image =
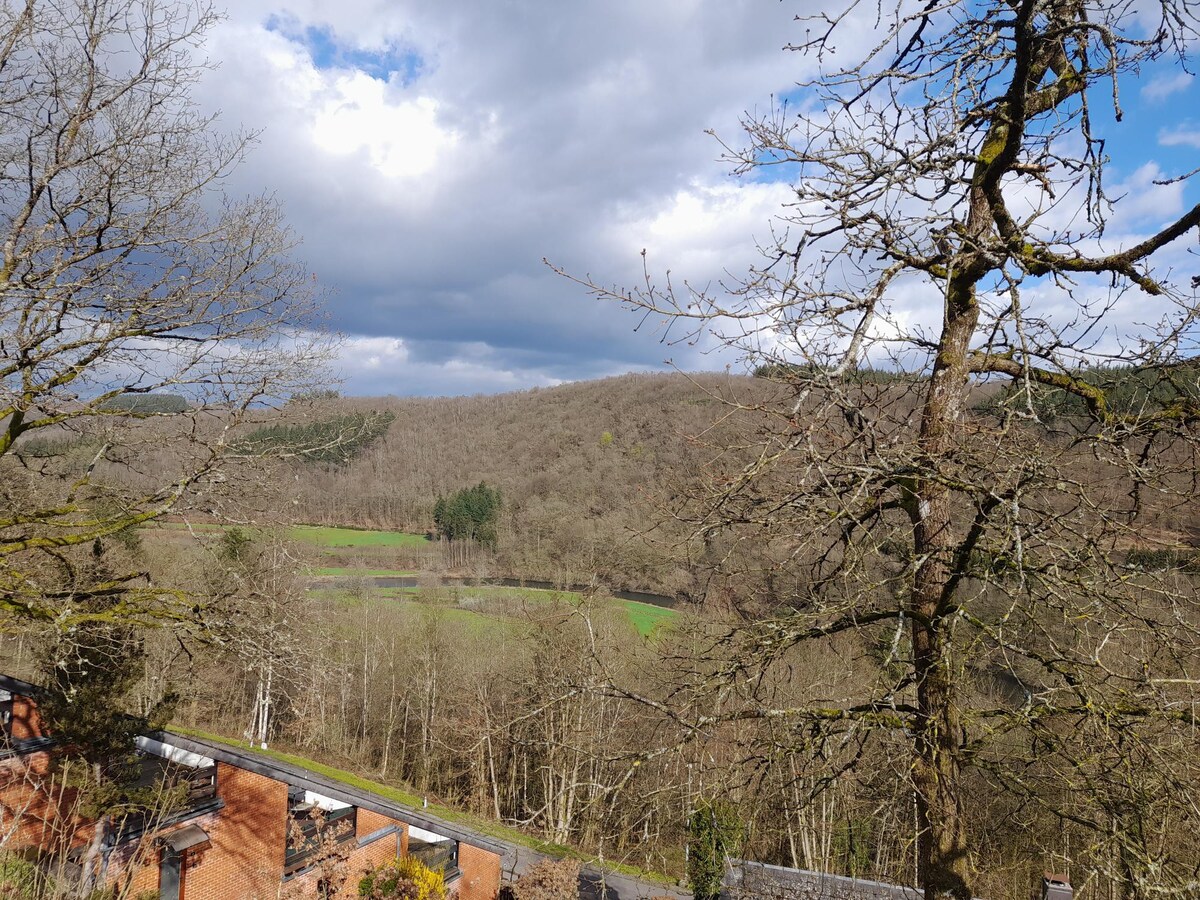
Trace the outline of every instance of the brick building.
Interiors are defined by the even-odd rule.
[[[450,893],[463,900],[492,900],[498,895],[504,845],[454,824],[304,769],[230,746],[167,731],[138,737],[137,749],[146,784],[170,784],[171,802],[160,815],[127,816],[103,850],[103,877],[107,883],[129,885],[128,896],[157,892],[160,900],[265,900],[269,898],[315,896],[323,861],[334,851],[351,876],[400,856],[412,855],[445,872]],[[0,841],[7,850],[34,850],[69,867],[78,864],[94,831],[93,825],[78,815],[73,792],[51,768],[52,738],[44,733],[36,712],[37,687],[0,674],[0,709],[5,741],[0,757]]]

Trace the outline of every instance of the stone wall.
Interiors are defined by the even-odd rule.
[[[722,894],[723,900],[815,900],[922,900],[923,893],[914,888],[827,874],[738,860],[727,874]]]

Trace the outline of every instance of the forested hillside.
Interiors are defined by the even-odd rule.
[[[689,815],[699,804],[721,796],[747,831],[742,853],[767,861],[904,882],[912,879],[916,833],[902,739],[887,731],[913,695],[902,669],[913,650],[900,629],[871,621],[910,576],[912,560],[896,510],[868,549],[848,563],[835,544],[806,544],[808,521],[835,521],[840,511],[795,502],[806,471],[798,458],[761,477],[715,529],[700,498],[793,434],[787,371],[766,377],[631,376],[493,397],[414,399],[305,398],[244,428],[238,441],[280,453],[199,492],[179,522],[145,528],[92,546],[93,565],[151,571],[157,584],[188,591],[203,609],[186,653],[171,631],[145,634],[146,675],[131,696],[136,709],[155,710],[174,687],[177,723],[300,751],[589,852],[679,874]],[[969,419],[971,453],[989,454],[1007,428],[1021,459],[1035,449],[1052,469],[1094,485],[1107,514],[1135,520],[1105,563],[1121,574],[1130,601],[1193,582],[1187,449],[1167,433],[1150,437],[1170,492],[1135,499],[1111,486],[1113,467],[1075,440],[1092,426],[1070,413],[1035,422],[1012,416],[1022,396],[977,385]],[[985,725],[996,744],[966,774],[983,896],[1016,900],[1027,896],[1029,859],[1088,840],[1089,825],[1064,826],[1057,781],[1043,770],[1061,761]],[[927,384],[920,377],[851,377],[854,415],[817,421],[827,460],[850,460],[868,417],[887,441],[899,441],[916,426],[912,411]],[[1053,689],[1053,676],[984,639],[959,675],[962,701],[1004,716]],[[438,570],[649,588],[696,600],[670,618],[641,624],[605,596],[438,585]],[[846,594],[869,611],[855,627],[816,641],[772,644],[806,614],[815,589],[845,576],[851,563],[870,587]],[[962,565],[979,616],[1002,618],[1021,582],[1012,545],[986,539]],[[456,498],[495,500],[502,500],[495,551],[471,539],[437,540],[436,504]],[[844,713],[847,695],[887,691],[878,727],[862,728]],[[990,774],[1000,759],[1022,759],[1030,780],[1024,800],[1007,794]],[[19,640],[6,644],[7,668],[37,677],[37,649]],[[28,458],[76,467],[79,445],[33,446]],[[1024,565],[1062,565],[1055,547],[1026,535]],[[1180,810],[1169,808],[1172,853],[1190,854]],[[236,498],[257,525],[210,522]],[[376,527],[390,531],[267,527],[279,521]],[[825,717],[787,721],[762,710],[796,710],[807,703]],[[131,477],[146,477],[172,455],[169,441]],[[763,508],[795,519],[761,529],[755,519]],[[375,582],[403,572],[416,573],[416,589]],[[1093,508],[1067,511],[1082,527],[1097,517]],[[689,729],[686,716],[712,716],[703,730]],[[1079,857],[1102,869],[1105,850]],[[312,443],[320,454],[292,452]]]
[[[308,415],[331,420],[352,412],[382,411],[394,418],[384,434],[341,465],[315,460],[291,462],[297,503],[289,508],[296,522],[433,532],[436,497],[483,482],[501,491],[503,506],[495,555],[482,562],[498,573],[565,583],[588,583],[596,576],[612,587],[676,594],[689,592],[693,579],[681,541],[685,530],[660,524],[677,493],[684,491],[721,455],[716,448],[747,413],[737,411],[722,400],[760,401],[778,387],[760,379],[712,375],[630,375],[496,396],[441,398],[339,399]]]

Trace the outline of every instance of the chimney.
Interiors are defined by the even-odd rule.
[[[1073,889],[1066,875],[1060,875],[1047,873],[1043,876],[1041,900],[1073,900]]]

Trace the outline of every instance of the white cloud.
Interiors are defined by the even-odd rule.
[[[1160,130],[1158,134],[1158,143],[1164,146],[1185,146],[1200,150],[1200,125],[1185,122],[1170,128]]]
[[[339,375],[356,394],[371,396],[492,393],[535,386],[546,387],[562,383],[562,379],[550,377],[534,368],[506,365],[493,349],[482,343],[468,344],[455,349],[454,354],[439,360],[415,360],[402,340],[361,336],[351,336],[345,342],[334,365]]]
[[[395,338],[371,337],[354,337],[347,340],[340,354],[342,367],[352,370],[378,370],[406,363],[409,358],[409,353],[403,341]]]
[[[779,48],[804,36],[791,6],[742,0],[690,0],[685,4],[625,0],[548,6],[538,0],[432,4],[415,0],[288,0],[241,0],[205,49],[221,65],[198,88],[206,109],[222,109],[225,127],[263,128],[259,149],[228,184],[232,193],[274,192],[301,236],[309,266],[333,291],[332,324],[353,336],[341,358],[351,392],[388,393],[496,390],[659,366],[669,354],[684,368],[723,365],[697,348],[666,347],[616,306],[601,304],[541,266],[542,258],[605,283],[637,284],[644,247],[653,269],[703,287],[759,261],[753,238],[769,238],[770,219],[791,196],[786,185],[724,179],[718,145],[703,132],[710,127],[736,147],[739,114],[787,92],[812,72],[813,60]],[[1130,191],[1113,216],[1127,234],[1147,229],[1154,214],[1174,208],[1180,195],[1152,186],[1153,171],[1145,168],[1128,180]],[[903,327],[937,313],[937,299],[916,288],[896,292],[894,322]],[[869,15],[838,40],[839,60],[877,39]],[[1177,72],[1146,85],[1144,98],[1164,97],[1184,88]],[[1178,144],[1200,139],[1195,126],[1163,133]],[[1046,219],[1071,229],[1066,201]],[[362,54],[405,66],[390,76]]]
[[[364,150],[371,166],[387,177],[396,178],[422,175],[431,171],[459,139],[454,132],[438,125],[438,102],[428,96],[396,102],[388,99],[386,82],[361,72],[336,77],[325,93],[324,101],[317,110],[312,125],[313,138],[318,147],[330,153],[347,156]]]
[[[298,138],[306,132],[310,148],[339,157],[358,157],[346,161],[353,166],[365,166],[388,178],[408,178],[429,174],[458,142],[459,135],[440,121],[438,101],[432,97],[405,91],[381,78],[350,68],[318,69],[306,48],[282,35],[257,26],[243,33],[231,32],[226,36],[230,46],[252,43],[260,49],[257,64],[251,62],[257,82],[272,96],[274,117],[282,119]],[[329,160],[313,159],[302,144],[292,143],[292,153],[310,156],[317,165],[329,165]]]
[[[632,253],[645,247],[649,258],[683,272],[720,272],[724,267],[734,271],[756,261],[753,238],[767,233],[771,220],[794,194],[785,183],[743,183],[695,181],[631,219],[614,223],[618,233],[627,236],[626,245]]]
[[[1157,162],[1148,161],[1135,170],[1129,178],[1109,189],[1109,195],[1119,198],[1115,204],[1115,215],[1109,225],[1114,229],[1120,229],[1144,219],[1152,219],[1159,222],[1175,218],[1184,210],[1184,184],[1179,182],[1172,184],[1155,184],[1166,176]]]
[[[1174,94],[1188,89],[1194,81],[1194,75],[1184,71],[1162,74],[1151,79],[1141,90],[1141,95],[1148,100],[1155,102],[1159,102]]]

